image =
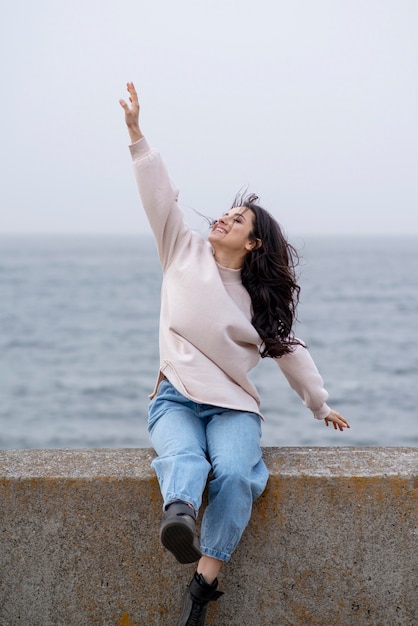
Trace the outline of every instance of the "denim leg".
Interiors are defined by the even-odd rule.
[[[161,383],[159,393],[150,404],[149,411],[149,432],[151,442],[158,456],[151,464],[156,473],[165,505],[174,500],[179,499],[190,503],[198,513],[202,499],[202,494],[205,488],[210,465],[206,457],[206,445],[205,420],[199,418],[193,408],[194,404],[175,390],[170,383],[165,381]]]
[[[264,463],[260,446],[261,430],[260,418],[256,414],[236,411],[228,411],[212,417],[206,428],[208,451],[212,465],[214,478],[209,482],[208,504],[203,517],[201,535],[201,549],[203,554],[225,561],[229,560],[241,537],[250,519],[253,501],[264,491],[268,478],[268,471]]]

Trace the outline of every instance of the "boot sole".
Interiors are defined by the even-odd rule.
[[[197,539],[191,528],[186,524],[177,519],[170,522],[163,523],[160,536],[163,546],[170,551],[181,564],[191,563],[199,560],[202,555],[196,543]]]

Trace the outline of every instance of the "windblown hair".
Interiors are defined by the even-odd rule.
[[[293,347],[300,343],[294,336],[293,325],[296,320],[296,311],[299,300],[300,287],[297,283],[296,268],[299,262],[299,256],[296,250],[286,239],[279,224],[267,211],[257,204],[258,196],[244,193],[236,196],[231,208],[243,206],[251,210],[254,214],[253,227],[250,238],[256,240],[257,245],[246,255],[241,275],[243,284],[249,293],[251,298],[253,311],[252,322],[264,343],[260,352],[262,357],[280,357],[292,351]]]

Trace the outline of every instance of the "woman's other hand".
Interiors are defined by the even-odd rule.
[[[125,113],[125,121],[129,132],[130,138],[132,143],[142,139],[143,135],[139,126],[139,117],[140,107],[136,90],[133,82],[127,82],[127,90],[129,94],[129,99],[131,106],[124,100],[120,98],[119,102]]]
[[[338,430],[342,431],[346,428],[350,428],[350,426],[346,419],[342,415],[332,409],[330,413],[324,420],[327,427],[329,426],[329,423],[332,423],[335,430],[340,429]]]

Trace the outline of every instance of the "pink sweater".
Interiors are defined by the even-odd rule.
[[[130,146],[136,178],[142,202],[154,234],[163,271],[161,302],[159,347],[160,351],[160,372],[156,388],[163,375],[185,396],[196,402],[261,414],[259,394],[247,374],[259,361],[260,337],[251,322],[251,298],[241,282],[240,271],[221,267],[216,263],[211,246],[185,224],[182,213],[177,203],[178,191],[171,181],[160,156],[143,138]],[[323,386],[323,381],[307,349],[298,345],[292,353],[275,360],[291,385],[317,419],[324,419],[331,411],[325,403],[328,395]]]

